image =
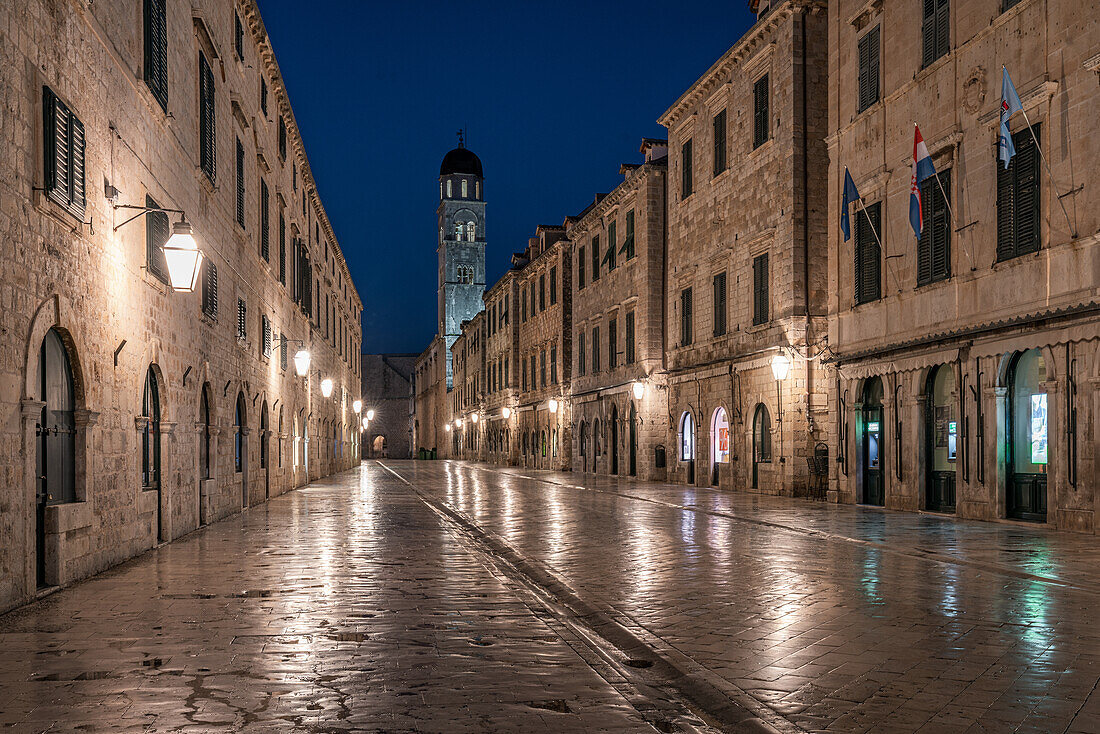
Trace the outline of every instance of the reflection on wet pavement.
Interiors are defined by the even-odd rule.
[[[542,562],[587,601],[618,614],[786,719],[808,730],[898,732],[1100,731],[1100,697],[1092,694],[1100,677],[1100,641],[1093,619],[1100,593],[1100,551],[1094,538],[1016,524],[963,522],[948,518],[581,475],[448,462],[390,464],[421,491],[431,494],[522,555]]]
[[[420,500],[381,468],[371,467],[345,473],[275,499],[0,618],[0,726],[19,732],[60,731],[146,732],[287,731],[483,732],[488,731],[656,732],[624,693],[630,686],[596,673],[583,644],[535,611]],[[474,478],[462,492],[471,502],[484,493]]]

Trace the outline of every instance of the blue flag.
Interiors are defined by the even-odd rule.
[[[848,169],[845,167],[845,177],[842,196],[841,221],[841,227],[844,237],[845,242],[850,239],[850,229],[849,206],[852,202],[860,200],[860,196]]]
[[[1002,87],[1002,95],[1000,115],[1000,127],[998,147],[998,157],[1003,163],[1005,170],[1009,166],[1011,158],[1015,155],[1015,150],[1008,124],[1011,115],[1018,111],[1022,111],[1022,106],[1007,69],[1002,67],[1003,72]]]

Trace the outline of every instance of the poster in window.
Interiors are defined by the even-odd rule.
[[[1034,464],[1047,464],[1047,394],[1034,394],[1030,396],[1031,417],[1030,424],[1031,461]]]
[[[948,447],[948,406],[936,406],[934,410],[934,448],[939,449]]]

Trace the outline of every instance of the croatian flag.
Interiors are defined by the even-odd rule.
[[[1005,169],[1009,168],[1010,160],[1015,154],[1015,150],[1008,124],[1009,118],[1016,112],[1022,110],[1021,102],[1006,68],[1002,67],[1003,71],[1002,84],[1002,95],[1000,117],[1000,128],[998,146],[998,157],[1003,163]]]
[[[916,237],[920,238],[923,227],[922,200],[920,186],[923,181],[936,174],[933,163],[916,123],[914,126],[915,132],[909,215],[910,222]]]

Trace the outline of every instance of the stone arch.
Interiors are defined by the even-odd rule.
[[[995,387],[1000,388],[1007,388],[1011,369],[1016,355],[1031,349],[1038,349],[1044,360],[1047,376],[1047,381],[1051,382],[1057,379],[1057,362],[1053,348],[1048,344],[1018,344],[1001,354],[997,367]]]
[[[36,381],[39,371],[40,349],[47,333],[51,328],[56,330],[66,350],[72,373],[75,406],[79,408],[87,408],[84,372],[80,356],[84,352],[82,338],[75,326],[64,324],[70,311],[67,301],[60,295],[55,294],[42,302],[33,316],[25,345],[23,399],[32,399],[37,393]]]

